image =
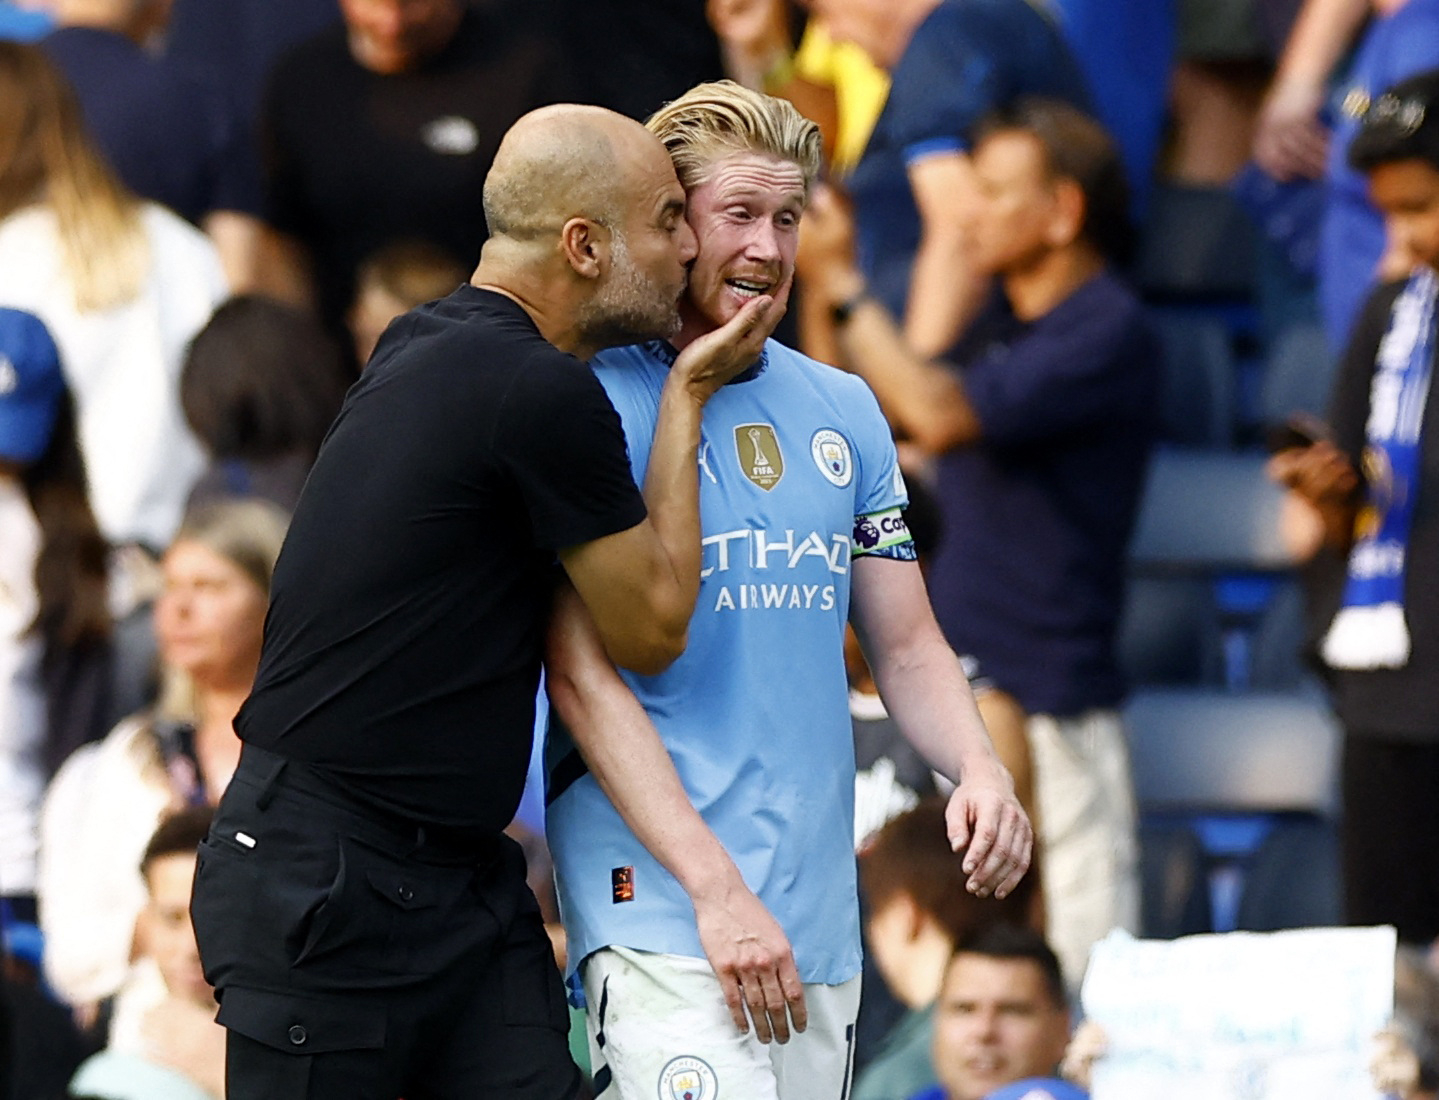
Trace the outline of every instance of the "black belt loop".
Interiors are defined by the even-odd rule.
[[[289,763],[288,759],[283,757],[275,757],[270,763],[269,769],[262,780],[259,792],[256,798],[256,807],[262,811],[267,809],[273,800],[279,779]]]

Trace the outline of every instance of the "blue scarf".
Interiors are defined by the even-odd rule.
[[[1408,540],[1418,493],[1420,434],[1433,366],[1436,300],[1439,296],[1439,277],[1426,266],[1414,275],[1394,303],[1389,327],[1379,346],[1371,388],[1363,463],[1366,482],[1365,499],[1358,513],[1342,605],[1322,644],[1323,659],[1333,668],[1360,670],[1404,667],[1410,656],[1410,638],[1404,613],[1404,591]]]

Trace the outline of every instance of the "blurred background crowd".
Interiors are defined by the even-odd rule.
[[[344,395],[390,320],[467,280],[486,235],[480,188],[502,134],[524,112],[552,101],[596,102],[640,119],[699,81],[726,77],[789,99],[822,126],[829,166],[806,223],[797,284],[780,338],[869,380],[897,434],[913,495],[910,516],[942,627],[968,662],[986,720],[1042,840],[1026,889],[1003,902],[970,898],[943,841],[941,783],[896,736],[857,647],[848,655],[858,764],[856,835],[870,956],[856,1057],[855,1100],[980,1100],[1021,1079],[1056,1075],[1090,946],[1115,926],[1148,936],[1345,924],[1395,924],[1404,945],[1395,1032],[1385,1038],[1382,1082],[1412,1100],[1439,1087],[1439,984],[1427,955],[1439,924],[1439,614],[1427,568],[1439,554],[1439,465],[1425,431],[1439,219],[1439,0],[0,0],[0,915],[5,931],[0,1097],[219,1097],[224,1046],[188,927],[192,850],[239,757],[231,722],[254,677],[271,570],[306,472]],[[535,889],[554,917],[539,790],[532,789],[513,828],[528,846]],[[1398,543],[1397,597],[1356,594],[1357,562],[1382,555],[1386,530]],[[1406,451],[1378,438],[1383,391],[1415,421]],[[1397,471],[1410,503],[1384,511],[1373,496]],[[1388,146],[1352,149],[1362,131],[1388,127]]]

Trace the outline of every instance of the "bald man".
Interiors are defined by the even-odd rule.
[[[682,652],[700,578],[697,458],[701,407],[717,388],[754,359],[783,307],[764,295],[678,360],[664,389],[656,449],[642,494],[631,479],[620,420],[582,359],[605,347],[671,335],[696,242],[684,218],[684,197],[663,147],[636,123],[601,109],[562,106],[527,114],[506,136],[483,191],[491,235],[469,285],[392,323],[330,432],[302,495],[278,566],[255,688],[236,719],[243,757],[199,857],[193,915],[207,977],[216,986],[227,1036],[229,1100],[505,1098],[555,1100],[572,1096],[579,1076],[568,1055],[565,998],[518,847],[501,835],[519,801],[530,749],[543,631],[554,583],[564,574],[585,603],[612,658],[637,672],[658,672]]]

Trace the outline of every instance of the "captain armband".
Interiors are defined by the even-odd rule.
[[[856,517],[851,541],[852,557],[868,556],[881,557],[905,561],[915,561],[918,557],[914,543],[901,509],[897,507],[880,512]]]

